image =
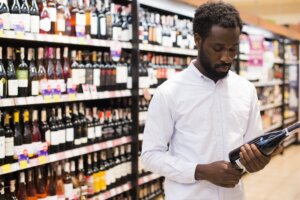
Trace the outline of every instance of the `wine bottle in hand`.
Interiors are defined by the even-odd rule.
[[[291,131],[297,130],[295,129],[300,128],[300,122],[296,122],[296,123],[284,129],[267,133],[261,136],[259,136],[248,142],[246,143],[251,144],[255,144],[260,151],[263,155],[267,156],[271,155],[281,142],[288,136],[293,133],[295,133]],[[229,158],[231,163],[236,165],[242,169],[243,169],[243,167],[239,160],[240,158],[241,146],[229,152]]]

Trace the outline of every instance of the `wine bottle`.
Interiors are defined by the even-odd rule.
[[[90,108],[86,108],[85,110],[87,125],[87,130],[88,144],[92,144],[95,143],[95,127],[93,121],[93,119],[91,114],[91,110]]]
[[[62,174],[62,168],[61,164],[59,164],[57,165],[56,176],[55,185],[57,196],[57,200],[63,200],[65,199],[64,184]]]
[[[66,129],[65,125],[62,120],[62,109],[59,107],[57,110],[57,120],[59,135],[60,139],[59,140],[59,149],[60,151],[64,151],[66,147],[65,148],[66,142]]]
[[[66,24],[65,15],[65,11],[64,2],[61,0],[57,0],[57,8],[56,21],[55,34],[59,35],[63,35],[65,34]]]
[[[55,153],[59,152],[60,136],[60,130],[58,128],[57,119],[56,121],[55,112],[55,108],[52,108],[51,113],[51,115],[49,119],[50,129],[51,132],[50,137],[50,151],[51,153]]]
[[[7,2],[7,0],[2,0],[0,6],[0,20],[2,20],[3,29],[6,30],[10,30],[10,14]]]
[[[36,188],[37,195],[36,195],[38,199],[47,199],[47,194],[45,185],[45,181],[42,175],[41,171],[41,167],[38,167],[37,169],[37,173]]]
[[[71,198],[76,199],[80,199],[80,186],[79,181],[76,175],[75,168],[75,162],[73,159],[71,162],[71,167],[70,174],[72,182],[73,187],[73,191],[72,193],[73,197]]]
[[[23,147],[28,153],[28,157],[33,157],[33,152],[32,137],[32,133],[31,128],[29,122],[29,111],[27,110],[26,109],[23,113],[23,120],[24,124],[23,133]]]
[[[81,142],[81,131],[82,127],[81,126],[81,122],[78,116],[78,113],[77,106],[74,102],[72,110],[72,119],[74,127],[74,144],[75,148],[80,147],[82,143]]]
[[[64,177],[63,182],[64,180],[64,186],[65,198],[69,199],[73,199],[73,185],[70,172],[70,164],[69,162],[65,162],[64,171]]]
[[[31,33],[39,33],[40,27],[40,19],[38,7],[36,0],[32,0],[31,4],[30,13],[30,29]]]
[[[26,97],[28,94],[28,70],[29,72],[28,66],[24,60],[25,58],[25,49],[26,48],[22,47],[20,48],[20,52],[17,51],[17,55],[21,57],[18,58],[20,59],[20,63],[17,68],[16,72],[16,76],[18,81],[18,93],[19,97]]]
[[[45,145],[48,147],[48,152],[52,149],[49,149],[51,144],[51,133],[50,128],[47,122],[47,113],[45,109],[44,108],[41,112],[41,122],[40,127],[41,135],[41,139],[43,143],[43,149]]]
[[[29,32],[30,32],[30,13],[29,6],[27,0],[21,0],[22,4],[20,6],[20,12],[21,12],[20,16],[22,20],[24,27],[24,31]]]
[[[55,71],[57,80],[55,81],[57,82],[56,85],[57,85],[56,87],[56,91],[61,93],[65,93],[66,91],[66,87],[64,79],[63,68],[61,62],[60,48],[56,48],[56,56]]]
[[[37,69],[35,64],[34,53],[34,49],[30,48],[29,48],[28,53],[28,61],[30,61],[29,72],[29,87],[30,93],[29,91],[29,96],[37,96],[39,93],[39,87],[38,74]]]
[[[5,132],[4,127],[3,129],[1,122],[2,114],[1,112],[0,119],[0,166],[4,164],[5,162]]]
[[[4,121],[5,127],[5,163],[8,164],[12,163],[13,162],[14,148],[14,134],[12,130],[9,125],[9,121],[11,117],[9,116],[11,115],[7,114],[5,116],[5,123]]]
[[[38,119],[38,112],[37,110],[33,110],[32,115],[32,139],[34,155],[38,156],[40,152],[40,150],[42,150],[41,133],[39,128]]]
[[[80,186],[80,196],[81,198],[79,199],[87,199],[88,192],[88,188],[87,183],[84,172],[83,159],[84,158],[80,157],[78,163],[79,161],[78,168],[78,172],[77,176]]]
[[[17,193],[17,199],[20,200],[27,200],[26,184],[25,181],[25,172],[21,171],[23,172],[20,172],[19,179],[19,183]]]
[[[47,195],[47,200],[49,199],[50,200],[56,200],[57,198],[55,185],[54,181],[53,170],[51,166],[52,165],[48,165],[48,178],[46,187]]]
[[[51,28],[50,32],[51,34],[55,34],[55,29],[57,21],[56,20],[57,15],[56,2],[55,0],[47,0],[47,3],[48,11],[51,23]]]
[[[29,168],[27,175],[27,179],[26,183],[27,182],[26,186],[27,194],[27,200],[37,200],[37,193],[35,185],[33,179],[33,171],[30,169]]]
[[[19,153],[20,154],[21,154],[23,149],[23,137],[21,133],[21,129],[19,121],[20,115],[20,113],[17,109],[14,113],[14,160],[18,160]],[[4,127],[7,129],[10,128],[8,123],[8,126]]]
[[[47,71],[44,64],[44,50],[43,48],[39,48],[38,51],[38,72],[39,86],[39,90],[40,94],[44,94],[47,90]]]
[[[18,31],[24,31],[24,27],[22,23],[21,24],[22,20],[20,13],[20,8],[19,1],[17,0],[13,0],[10,7],[10,16],[9,14],[10,22],[10,26],[11,30]]]
[[[79,107],[79,117],[81,125],[81,144],[82,146],[87,145],[88,141],[88,134],[87,136],[88,130],[87,119],[85,117],[84,111],[84,107],[82,102],[80,102]]]
[[[43,3],[43,7],[41,12],[40,13],[40,33],[44,34],[49,33],[50,33],[51,29],[51,25],[50,14],[48,10],[47,4],[46,0],[43,0],[42,3]]]
[[[94,194],[94,178],[93,173],[94,173],[93,169],[92,162],[91,154],[88,155],[86,170],[85,174],[86,176],[87,185],[88,189],[87,188],[88,194],[88,198],[91,198]]]
[[[15,67],[13,61],[13,49],[11,47],[7,47],[7,53],[8,65],[7,70],[8,90],[8,96],[10,97],[14,97],[18,96],[18,81],[16,77],[16,72]]]
[[[2,60],[2,47],[0,47],[0,98],[5,98],[7,93],[7,77],[6,73]]]
[[[68,105],[66,105],[65,108],[65,113],[64,122],[66,129],[66,150],[72,149],[74,145],[74,129],[71,119],[70,113],[70,109]]]
[[[291,125],[284,129],[277,131],[270,132],[263,135],[255,138],[248,142],[246,143],[251,144],[255,144],[260,151],[263,155],[267,156],[271,155],[280,143],[288,136],[293,133],[295,132],[291,132],[297,129],[300,128],[300,122],[296,122],[295,124]],[[244,168],[242,164],[241,164],[239,160],[240,158],[240,154],[241,150],[240,150],[242,146],[241,146],[229,152],[229,158],[232,164],[235,164],[242,169]]]

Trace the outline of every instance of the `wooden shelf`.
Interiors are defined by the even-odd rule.
[[[0,38],[5,39],[10,39],[22,41],[27,41],[49,43],[55,44],[76,45],[85,45],[97,47],[105,47],[110,48],[111,46],[118,45],[125,49],[132,49],[132,44],[129,42],[123,42],[110,40],[106,40],[94,39],[86,37],[81,37],[65,36],[61,35],[43,34],[37,34],[29,33],[17,34],[13,31],[4,31],[0,36]]]
[[[72,102],[79,101],[85,101],[103,99],[114,98],[127,97],[131,96],[131,91],[129,90],[120,90],[118,91],[111,91],[99,92],[94,95],[92,94],[82,94],[84,93],[69,95],[71,94],[63,94],[56,97],[52,96],[46,97],[40,96],[22,97],[10,98],[0,99],[0,107],[5,107],[18,106],[43,104],[58,103]]]
[[[159,52],[162,53],[176,54],[183,55],[193,56],[197,56],[198,54],[197,50],[193,49],[186,49],[171,47],[165,47],[157,45],[145,44],[141,44],[140,42],[139,47],[139,49],[143,51]]]
[[[103,142],[91,145],[86,145],[88,146],[73,149],[49,155],[45,157],[42,157],[45,159],[38,158],[34,158],[29,160],[29,162],[27,166],[20,166],[19,162],[1,166],[0,169],[0,175],[1,175],[14,172],[25,169],[35,167],[41,165],[67,159],[74,157],[99,151],[105,149],[125,144],[130,143],[133,139],[129,136],[125,136],[120,138]]]

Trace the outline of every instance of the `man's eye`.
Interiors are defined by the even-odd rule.
[[[217,52],[220,52],[224,49],[221,47],[214,47],[213,50]]]

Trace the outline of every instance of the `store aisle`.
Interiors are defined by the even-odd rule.
[[[284,150],[283,155],[279,155],[274,157],[271,162],[266,168],[259,172],[252,174],[246,174],[243,178],[244,183],[245,187],[246,196],[246,200],[300,200],[300,145],[293,145]]]

